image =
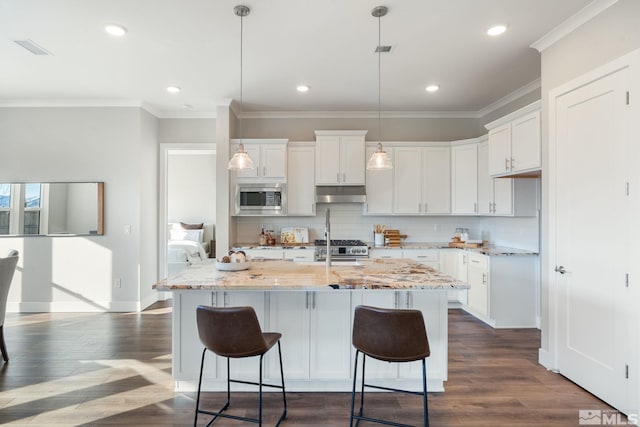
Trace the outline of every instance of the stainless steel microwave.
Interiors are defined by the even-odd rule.
[[[235,215],[281,215],[286,214],[286,185],[281,183],[273,184],[259,183],[261,184],[237,184],[236,192]]]

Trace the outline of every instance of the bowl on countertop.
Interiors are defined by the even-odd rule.
[[[237,271],[246,270],[250,267],[250,262],[246,261],[247,262],[237,262],[223,263],[216,260],[215,265],[217,270],[222,271]]]

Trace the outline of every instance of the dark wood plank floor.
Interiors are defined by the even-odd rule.
[[[0,424],[41,426],[193,426],[194,393],[174,393],[171,375],[171,307],[160,303],[142,313],[104,313],[8,314],[4,329],[11,362],[0,366]],[[578,409],[613,410],[609,406],[562,377],[549,372],[536,362],[540,338],[538,330],[494,330],[459,310],[449,310],[449,380],[445,384],[446,392],[429,394],[431,426],[578,426]],[[346,393],[288,393],[289,411],[283,426],[348,426],[350,395]],[[416,425],[420,423],[421,401],[419,397],[385,393],[370,393],[366,400],[369,415],[382,416]],[[255,401],[255,395],[242,393],[233,402],[234,413],[253,416]],[[281,407],[276,393],[266,396],[266,425],[272,425]],[[218,393],[208,393],[203,404],[217,406],[223,397]],[[235,421],[221,420],[219,427],[244,425]]]

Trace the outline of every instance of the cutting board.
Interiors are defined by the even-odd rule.
[[[281,230],[281,238],[280,240],[282,244],[295,244],[308,243],[309,239],[308,228],[304,227],[282,227]]]

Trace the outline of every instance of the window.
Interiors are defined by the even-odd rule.
[[[24,185],[24,191],[25,195],[24,202],[24,211],[23,234],[40,234],[40,223],[42,203],[42,185],[39,183],[28,183]]]
[[[10,234],[10,226],[12,199],[12,184],[0,184],[0,235],[5,235]]]

